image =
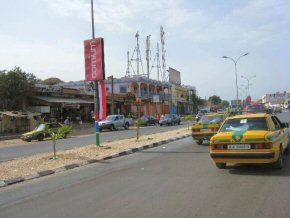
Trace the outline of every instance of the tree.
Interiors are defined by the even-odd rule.
[[[191,99],[193,103],[193,109],[194,113],[197,113],[198,109],[198,106],[203,105],[203,103],[204,103],[202,99],[194,93],[191,95]]]
[[[228,105],[230,105],[228,101],[224,100],[222,100],[221,105],[222,108],[226,108],[230,106]]]
[[[9,71],[1,71],[0,74],[0,101],[1,109],[4,110],[19,110],[23,109],[25,100],[27,96],[31,96],[33,94],[35,87],[36,82],[38,81],[36,77],[32,74],[23,72],[20,67],[13,67],[15,68]]]
[[[58,78],[52,77],[50,78],[48,78],[44,80],[43,81],[42,83],[46,85],[53,85],[61,83],[63,83],[63,81]]]
[[[222,101],[220,97],[215,95],[212,95],[214,96],[210,96],[208,99],[208,103],[209,102],[211,106],[215,106],[219,105]]]
[[[59,159],[59,158],[56,154],[56,144],[57,140],[64,138],[66,138],[66,135],[75,131],[75,130],[72,126],[68,125],[65,125],[61,126],[61,127],[57,129],[57,132],[53,132],[52,129],[49,129],[49,132],[51,136],[51,138],[50,138],[53,144],[53,155],[52,159],[55,160]]]

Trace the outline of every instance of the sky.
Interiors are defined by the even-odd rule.
[[[138,0],[94,0],[95,36],[104,38],[106,76],[114,75],[117,79],[126,75],[127,63],[127,50],[132,54],[136,43],[135,35],[138,30],[140,36],[139,41],[144,70],[146,66],[145,54],[146,46],[146,36],[151,35],[151,66],[156,52],[156,45],[160,40],[160,25],[164,27],[165,35],[166,66],[180,71],[182,84],[195,86],[200,97],[205,98],[214,95],[220,96],[224,100],[236,99],[236,83],[235,66],[233,60],[221,58],[224,56],[230,57],[235,60],[245,53],[250,53],[237,61],[237,77],[240,97],[246,97],[247,80],[241,77],[251,78],[250,83],[250,94],[254,100],[260,99],[263,95],[277,92],[290,91],[290,0],[284,0]],[[40,79],[45,79],[51,77],[57,77],[64,81],[76,81],[85,79],[84,56],[84,40],[92,38],[90,0],[0,0],[1,9],[0,18],[0,70],[9,70],[17,66],[28,73],[32,73]],[[157,74],[153,69],[151,78],[157,78]]]

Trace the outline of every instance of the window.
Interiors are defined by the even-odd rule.
[[[259,117],[255,118],[247,118],[231,119],[227,120],[221,128],[220,132],[238,131],[257,130],[268,130],[268,127],[266,121],[264,117]]]
[[[120,93],[127,93],[127,87],[125,86],[120,86],[119,89]]]

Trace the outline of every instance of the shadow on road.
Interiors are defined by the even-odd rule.
[[[227,169],[229,169],[229,173],[232,174],[239,175],[243,175],[262,176],[290,176],[290,161],[288,158],[290,157],[287,157],[285,161],[284,159],[284,165],[283,169],[279,170],[280,169],[274,169],[272,164],[239,164],[231,165],[227,166]]]

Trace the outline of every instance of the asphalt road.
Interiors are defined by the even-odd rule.
[[[7,147],[0,147],[0,161],[5,161],[25,156],[41,153],[47,152],[51,152],[53,148],[52,143],[49,139],[45,139],[47,140],[41,142],[35,141]],[[59,150],[70,149],[75,147],[79,147],[87,145],[94,144],[96,139],[95,138],[95,133],[90,135],[82,136],[75,136],[60,140],[57,141],[57,149]],[[105,142],[134,137],[136,137],[136,129],[132,128],[128,130],[121,128],[117,131],[112,132],[108,131],[101,132],[100,136],[101,142]],[[183,128],[187,126],[187,123],[182,123],[181,125],[173,126],[161,126],[163,127],[156,126],[140,127],[140,135],[146,135],[158,132],[163,132],[179,128]]]
[[[169,218],[195,217],[204,218],[223,218],[227,217],[244,218],[271,218],[276,217],[283,218],[290,217],[290,196],[289,191],[290,177],[290,161],[288,156],[285,161],[285,167],[281,170],[275,170],[268,166],[259,166],[255,165],[247,166],[231,165],[225,170],[217,169],[211,159],[208,152],[208,145],[197,146],[190,137],[152,149],[104,162],[90,165],[40,179],[0,189],[0,217],[7,218],[11,217],[16,218],[49,218],[53,217],[72,218],[113,218],[117,217],[132,218],[152,217]]]

